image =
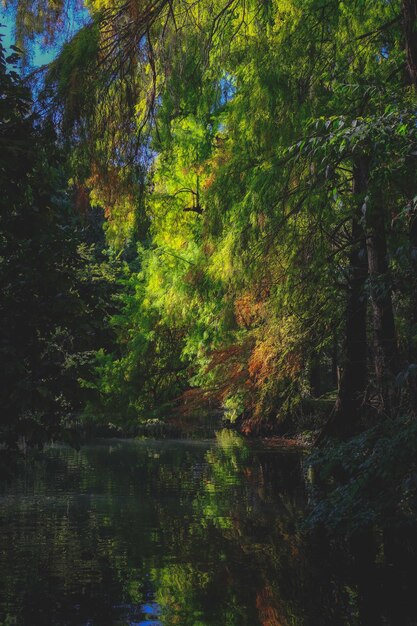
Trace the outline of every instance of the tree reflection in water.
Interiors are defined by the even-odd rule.
[[[349,550],[324,537],[302,532],[307,499],[303,478],[302,457],[297,453],[255,448],[230,431],[218,432],[216,442],[186,442],[114,441],[84,448],[81,452],[57,446],[21,466],[16,477],[2,486],[0,521],[0,624],[133,624],[143,626],[300,626],[321,626],[390,624],[396,626],[416,624],[416,608],[411,586],[415,552],[415,532],[383,536],[376,534],[356,538]]]

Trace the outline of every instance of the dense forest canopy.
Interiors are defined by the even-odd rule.
[[[0,128],[2,193],[1,244],[3,409],[1,440],[13,447],[21,437],[33,445],[93,423],[130,429],[150,419],[192,420],[203,410],[218,411],[247,433],[318,431],[320,442],[332,436],[345,440],[394,419],[406,425],[417,409],[417,129],[415,116],[417,76],[417,2],[413,0],[266,0],[152,0],[90,0],[84,4],[59,1],[6,0],[6,15],[16,20],[16,49],[1,48]],[[31,69],[29,53],[39,38],[57,54],[47,65]]]

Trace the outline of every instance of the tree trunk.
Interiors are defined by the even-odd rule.
[[[407,83],[413,85],[417,90],[417,0],[402,0],[402,20],[404,36],[404,45],[406,54],[407,66]],[[412,271],[412,281],[410,287],[410,306],[411,310],[410,321],[411,328],[408,354],[409,364],[417,364],[417,348],[416,341],[414,337],[417,332],[417,286],[414,278],[417,274],[417,218],[416,211],[412,210],[410,217],[409,235],[410,251],[410,263]],[[417,375],[414,369],[409,373],[408,383],[410,404],[412,412],[417,415]],[[415,191],[411,188],[407,195],[411,198],[415,195]]]
[[[409,81],[417,89],[417,0],[402,0],[402,18],[407,64],[407,69]]]
[[[320,368],[320,359],[316,356],[312,356],[310,360],[308,373],[309,375],[309,380],[310,392],[312,397],[318,397],[320,394],[321,383]]]
[[[365,286],[367,278],[367,261],[365,236],[361,221],[362,216],[361,209],[367,182],[365,164],[360,161],[354,167],[352,192],[357,198],[357,204],[355,212],[352,218],[351,235],[353,241],[349,257],[349,283],[345,317],[346,321],[346,330],[344,346],[344,354],[337,402],[331,417],[315,443],[318,443],[326,436],[347,437],[355,433],[357,429],[363,404],[367,383],[367,300]]]
[[[408,349],[408,357],[409,365],[417,366],[417,272],[417,216],[414,210],[410,217],[409,234],[409,250],[410,258],[411,278],[409,287],[410,291],[410,323]],[[409,369],[408,386],[410,407],[413,414],[417,416],[417,373],[414,367]]]
[[[367,231],[366,238],[370,292],[372,311],[374,339],[374,361],[376,384],[379,396],[379,410],[390,415],[395,407],[396,396],[395,389],[395,375],[398,370],[398,361],[396,335],[389,276],[388,257],[383,201],[380,195],[368,209],[366,215]]]

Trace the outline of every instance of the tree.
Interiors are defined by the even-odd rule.
[[[110,309],[111,277],[105,275],[93,245],[86,242],[92,230],[73,209],[72,191],[67,182],[65,153],[58,147],[53,130],[33,113],[31,95],[15,68],[18,61],[17,53],[7,58],[2,45],[0,51],[0,140],[2,148],[0,167],[2,187],[0,233],[0,276],[2,296],[1,311],[2,338],[0,355],[2,367],[1,401],[3,407],[0,440],[12,448],[19,442],[37,446],[74,428],[76,417],[84,400],[78,385],[78,377],[89,370],[93,350],[109,339],[109,333],[103,329],[102,321]]]

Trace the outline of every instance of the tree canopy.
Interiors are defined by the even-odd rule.
[[[63,314],[79,319],[79,305],[90,320],[75,330],[80,351],[90,354],[88,370],[75,375],[88,399],[83,418],[131,427],[150,418],[190,419],[201,410],[217,411],[249,433],[321,429],[320,438],[353,436],[382,418],[415,414],[417,405],[416,196],[417,131],[415,122],[417,59],[415,40],[417,6],[414,0],[356,0],[352,2],[312,0],[255,0],[143,1],[90,0],[81,6],[45,1],[40,5],[17,0],[8,7],[17,16],[19,45],[29,47],[35,35],[61,46],[50,65],[20,78],[2,59],[1,140],[3,145],[1,172],[9,182],[2,200],[7,208],[1,239],[14,252],[13,271],[25,275],[19,283],[26,299],[36,297],[36,305],[20,302],[16,288],[7,309],[18,327],[33,328],[37,341],[45,341],[36,316],[20,321],[13,312],[48,307],[48,331],[69,327],[41,296],[45,275],[51,276],[50,294],[57,308],[61,291],[77,303],[65,304]],[[79,11],[79,31],[65,38],[66,16]],[[15,237],[7,221],[19,218],[32,238]],[[48,252],[47,260],[33,264],[28,245]],[[21,279],[8,277],[7,253],[2,251],[2,275],[10,286]],[[79,294],[79,271],[90,285],[91,295]],[[19,369],[31,344],[25,339],[22,356],[13,342]],[[36,101],[32,105],[26,81],[36,78]],[[37,413],[37,403],[32,400],[16,414]],[[92,340],[86,340],[88,323],[101,327]],[[13,159],[18,159],[19,180],[12,179]],[[72,233],[63,245],[52,233]],[[94,235],[86,233],[94,218],[97,227]],[[72,222],[82,233],[75,242]]]

